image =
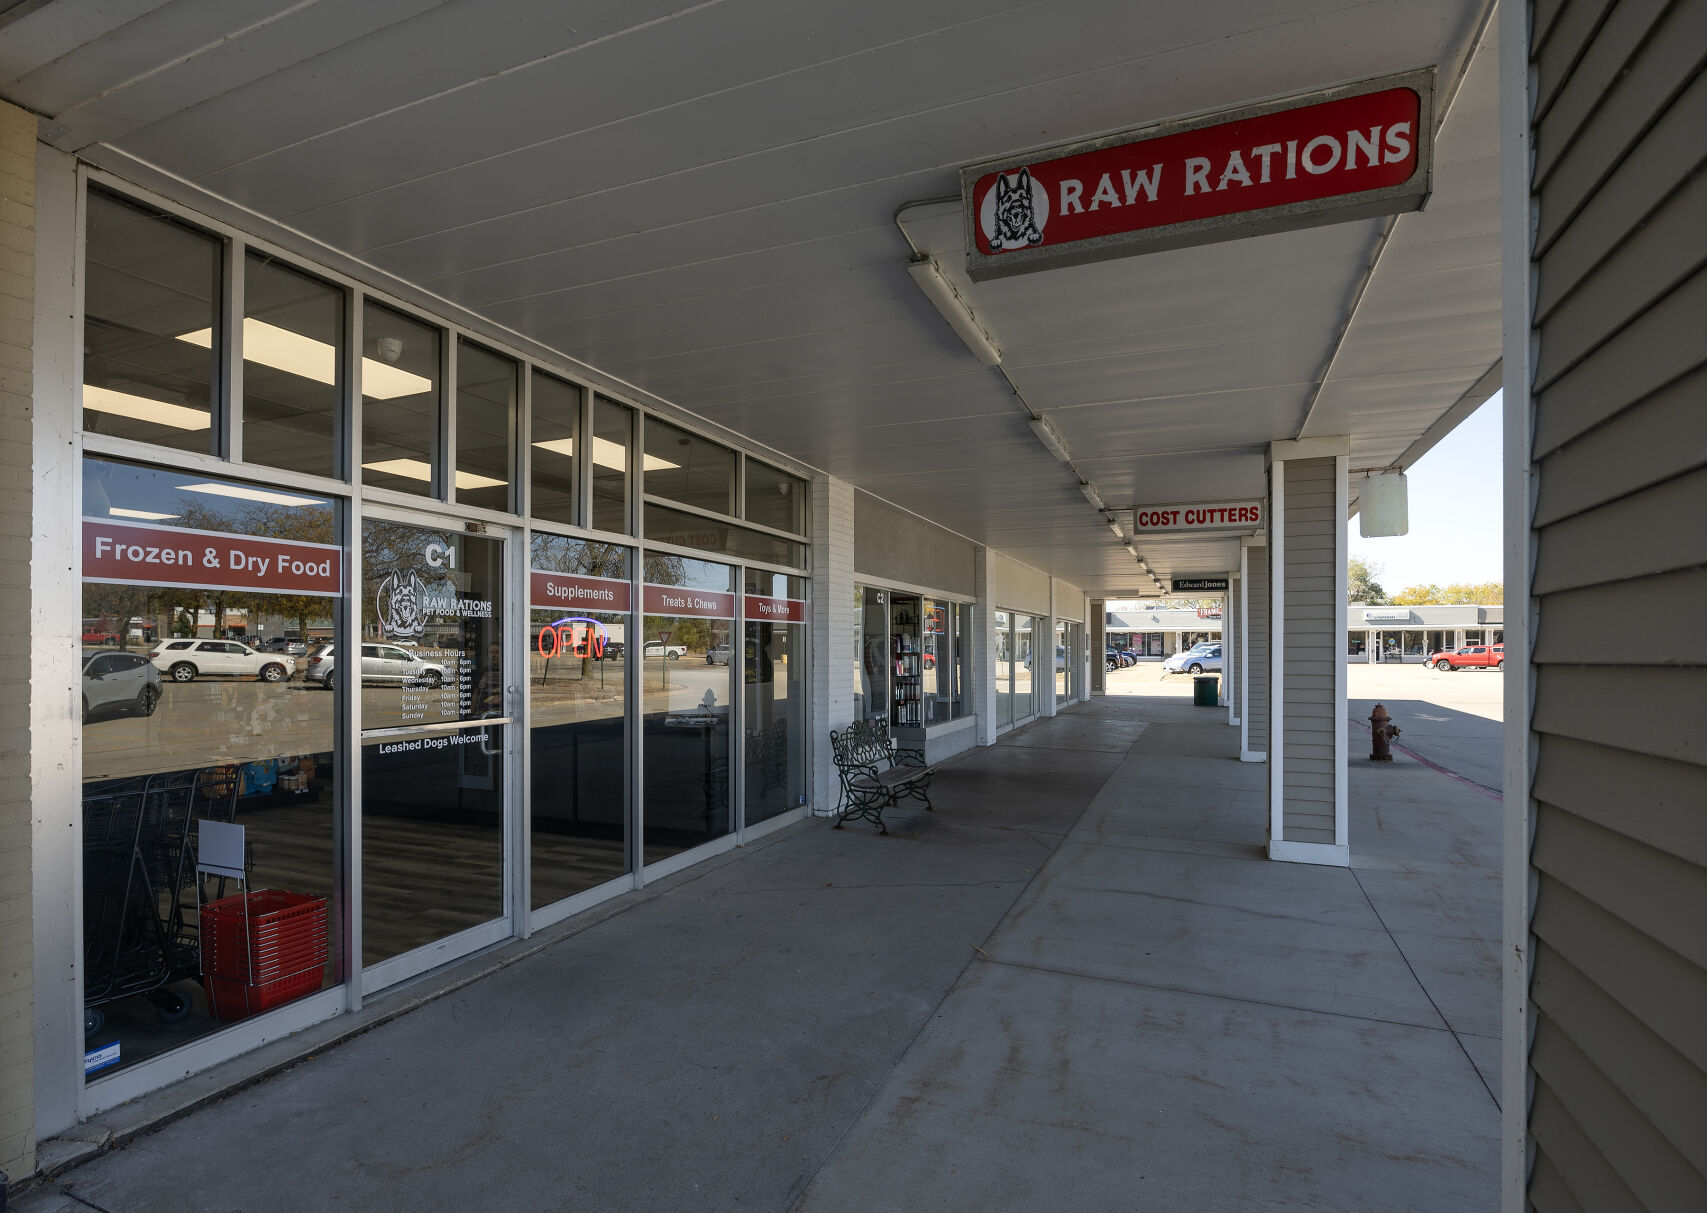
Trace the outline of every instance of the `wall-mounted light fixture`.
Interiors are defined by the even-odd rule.
[[[927,254],[920,254],[909,262],[908,271],[911,277],[981,364],[995,365],[1001,362],[1001,351],[993,339],[978,322],[966,302],[942,273],[935,259]]]

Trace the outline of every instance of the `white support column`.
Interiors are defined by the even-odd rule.
[[[993,744],[996,738],[996,689],[994,679],[993,645],[995,604],[988,547],[979,546],[975,551],[975,590],[977,599],[972,608],[973,624],[972,642],[966,657],[971,681],[968,698],[977,714],[977,744],[984,746]]]
[[[1056,579],[1050,576],[1049,615],[1034,626],[1042,628],[1041,644],[1035,632],[1033,641],[1032,672],[1034,700],[1040,717],[1052,717],[1056,714],[1055,675],[1055,628],[1057,616]]]
[[[1084,697],[1087,703],[1092,695],[1106,693],[1105,651],[1106,647],[1106,600],[1088,598],[1086,614],[1086,640],[1089,664],[1089,679]]]
[[[832,814],[837,797],[837,779],[828,733],[845,728],[853,720],[854,672],[857,663],[854,594],[854,491],[851,483],[821,475],[812,481],[812,535],[814,552],[811,619],[812,677],[813,814],[823,816]]]
[[[1348,438],[1316,438],[1271,444],[1270,630],[1271,718],[1269,723],[1270,803],[1269,856],[1275,860],[1348,866],[1346,664],[1344,660]]]
[[[1238,626],[1235,605],[1241,586],[1239,569],[1233,569],[1228,572],[1228,590],[1222,604],[1222,643],[1225,697],[1227,706],[1229,727],[1239,727],[1240,717],[1238,700],[1239,686],[1243,678],[1239,649],[1242,637],[1242,628]]]
[[[1241,540],[1240,592],[1238,605],[1241,676],[1240,687],[1240,760],[1246,762],[1266,762],[1269,726],[1271,716],[1269,662],[1269,553],[1266,536],[1258,535]]]

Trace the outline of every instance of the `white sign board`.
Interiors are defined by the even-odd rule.
[[[1133,533],[1135,537],[1164,534],[1209,531],[1254,532],[1267,523],[1263,501],[1248,501],[1179,503],[1139,506],[1135,508]]]

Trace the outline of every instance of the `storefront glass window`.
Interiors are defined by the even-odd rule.
[[[575,473],[576,436],[580,428],[581,390],[556,378],[534,371],[531,384],[531,489],[530,512],[534,518],[565,524],[577,524],[579,520]]]
[[[859,602],[860,637],[856,692],[856,720],[886,720],[890,681],[888,593],[871,587],[863,587]]]
[[[459,504],[501,511],[511,510],[519,368],[515,362],[464,341],[459,344],[457,362],[455,498]]]
[[[530,771],[531,909],[545,906],[630,872],[628,738],[625,689],[632,615],[626,610],[591,610],[588,603],[624,606],[629,602],[630,548],[551,535],[534,534],[529,567],[536,573],[564,574],[533,592],[530,629]]]
[[[743,626],[742,676],[743,686],[745,821],[749,825],[778,815],[806,803],[806,712],[809,672],[805,654],[807,623],[787,621],[791,617],[809,618],[805,610],[805,579],[748,569],[745,574],[745,594],[769,600],[766,605],[786,617],[780,620],[754,618],[751,609]]]
[[[345,336],[345,292],[266,257],[251,252],[245,263],[242,398],[243,459],[248,462],[328,477],[338,476],[338,438],[342,427]]]
[[[653,554],[645,557],[644,651],[641,671],[644,741],[644,859],[650,863],[728,834],[735,828],[731,811],[730,708],[733,701],[733,664],[728,658],[733,637],[734,583],[731,566],[681,557]]]
[[[91,189],[87,197],[83,426],[87,432],[137,440],[175,449],[209,453],[217,450],[214,422],[219,351],[222,241],[182,223]]]
[[[1425,632],[1418,630],[1407,630],[1402,633],[1402,651],[1405,657],[1425,656]]]
[[[504,540],[368,518],[363,525],[361,676],[363,743],[362,865],[364,963],[370,965],[499,917],[503,912],[504,727],[511,706],[505,679]],[[339,646],[309,676],[330,687],[353,665]]]
[[[921,639],[925,693],[925,723],[929,725],[949,721],[953,714],[953,687],[954,669],[951,627],[952,604],[927,597],[922,602],[922,624]]]
[[[1070,677],[1073,666],[1073,635],[1077,625],[1057,621],[1055,641],[1055,672],[1054,676],[1055,700],[1058,705],[1067,702],[1070,694]]]
[[[744,518],[751,522],[796,534],[805,534],[805,507],[808,482],[750,458],[746,461]]]
[[[1347,646],[1346,651],[1349,656],[1361,656],[1365,654],[1367,632],[1359,630],[1360,631],[1347,631]]]
[[[732,450],[648,415],[644,422],[644,493],[664,497],[680,503],[726,515],[734,514],[736,455]]]
[[[970,683],[970,673],[968,667],[968,657],[971,646],[972,624],[972,609],[970,604],[955,604],[953,608],[953,679],[951,692],[952,698],[952,718],[959,719],[967,712],[964,703],[965,690]]]
[[[1014,629],[1008,612],[999,610],[995,613],[995,623],[993,633],[993,658],[996,693],[997,723],[998,727],[1012,724],[1015,719],[1013,687],[1013,659]]]
[[[1028,615],[1015,615],[1014,620],[1013,647],[1013,711],[1015,721],[1023,720],[1037,711],[1033,687],[1048,685],[1047,678],[1041,670],[1033,671],[1035,618]]]
[[[363,308],[362,421],[361,460],[365,485],[422,496],[433,496],[439,452],[441,334],[438,329],[371,302]]]
[[[303,681],[302,660],[273,637],[333,626],[343,574],[335,503],[312,496],[91,458],[83,464],[82,774],[83,920],[86,1073],[91,1077],[147,1059],[242,1018],[304,997],[340,980],[337,878],[336,734],[332,700]],[[299,909],[268,941],[289,945],[288,960],[250,948],[244,934],[244,889],[256,890],[253,912]],[[225,876],[197,871],[219,859]]]
[[[645,507],[645,537],[653,541],[710,552],[729,557],[803,568],[806,558],[804,545],[732,524],[648,503]]]
[[[629,508],[629,480],[630,450],[633,440],[633,415],[631,409],[601,397],[595,397],[593,413],[592,472],[592,525],[594,529],[623,533],[631,532]]]

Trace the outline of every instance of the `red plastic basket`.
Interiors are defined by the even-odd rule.
[[[236,1021],[278,1007],[319,990],[323,982],[323,965],[257,985],[204,973],[203,981],[212,1015],[223,1021]]]
[[[201,908],[200,926],[203,976],[216,1016],[222,1019],[242,1018],[319,989],[326,960],[326,899],[280,890],[259,890],[211,902]]]

